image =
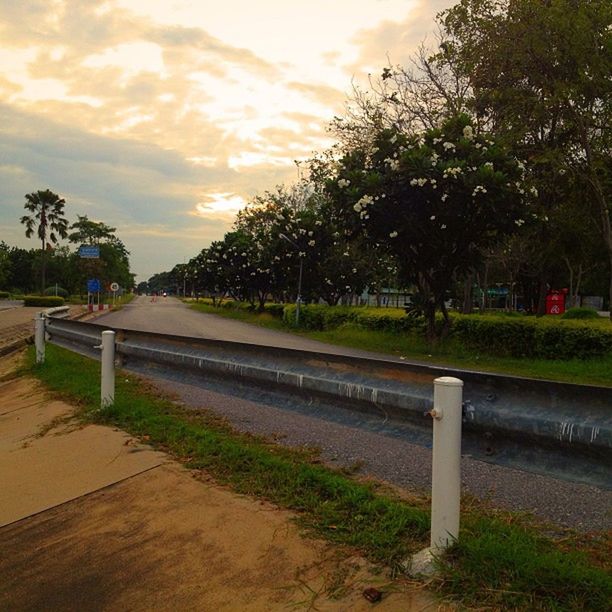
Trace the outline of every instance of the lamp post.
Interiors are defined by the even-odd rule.
[[[296,326],[300,325],[299,324],[301,297],[302,274],[303,270],[303,259],[300,254],[300,248],[298,244],[283,233],[279,233],[279,237],[291,244],[296,250],[298,254],[299,262],[299,269],[298,286],[296,302]]]

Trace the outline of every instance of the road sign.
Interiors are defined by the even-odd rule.
[[[118,291],[119,289],[119,284],[116,282],[112,282],[110,285],[110,290],[114,292]]]
[[[81,246],[78,251],[81,258],[100,258],[100,251],[99,246]]]
[[[87,282],[87,288],[88,292],[92,293],[96,293],[100,291],[101,287],[99,279],[89,279]]]

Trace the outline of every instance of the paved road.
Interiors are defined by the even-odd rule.
[[[264,328],[211,314],[202,313],[193,310],[176,298],[168,297],[155,298],[140,296],[118,311],[100,315],[92,322],[97,324],[136,330],[203,338],[240,342],[349,355],[375,357],[395,360],[393,356],[332,345],[291,334]]]
[[[375,476],[411,490],[422,490],[430,485],[431,450],[411,443],[389,427],[384,417],[365,416],[335,408],[329,412],[297,398],[284,404],[271,393],[254,393],[237,385],[225,386],[193,377],[185,373],[161,372],[152,375],[163,390],[177,395],[188,405],[208,408],[230,420],[238,430],[276,437],[281,443],[293,446],[307,445],[320,448],[324,459],[340,466],[351,467],[359,464],[361,473]],[[530,512],[559,524],[585,530],[604,530],[612,527],[612,492],[587,485],[573,483],[479,461],[465,457],[463,463],[463,490],[503,508]],[[160,298],[154,302],[142,296],[120,311],[100,316],[94,323],[165,333],[274,345],[286,347],[354,354],[372,354],[333,346],[303,338],[193,311],[176,299]]]

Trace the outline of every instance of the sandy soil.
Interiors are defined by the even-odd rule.
[[[203,473],[190,471],[115,429],[80,424],[69,418],[75,408],[61,402],[49,400],[35,380],[21,378],[0,383],[0,465],[5,465],[4,494],[13,508],[12,520],[0,528],[0,609],[21,610],[364,610],[442,610],[418,582],[391,581],[384,570],[375,567],[349,550],[303,536],[295,525],[293,514],[257,500],[241,496],[217,485]],[[384,593],[382,601],[373,605],[362,596],[366,587],[376,587]],[[12,368],[16,357],[0,359],[0,376]]]

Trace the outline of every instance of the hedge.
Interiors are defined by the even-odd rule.
[[[537,319],[533,317],[519,316],[464,315],[452,314],[449,338],[468,349],[494,355],[551,359],[592,358],[612,353],[612,325],[593,325],[570,320]],[[301,305],[299,327],[319,331],[330,330],[346,324],[352,324],[362,328],[395,333],[414,333],[424,337],[427,326],[423,318],[406,316],[401,310],[372,308],[317,305]],[[289,327],[295,327],[295,305],[285,305],[282,319]],[[437,315],[436,326],[442,326],[442,316]]]
[[[24,306],[51,307],[56,307],[64,305],[64,298],[60,297],[52,296],[24,296]]]
[[[0,299],[4,299],[9,298],[9,292],[5,291],[0,291]]]
[[[507,356],[552,359],[591,358],[605,355],[612,352],[612,326],[587,325],[572,321],[528,318],[514,319],[489,316],[472,315],[454,317],[452,336],[467,348],[478,350],[491,354]]]
[[[599,319],[600,317],[596,309],[589,307],[572,307],[567,310],[561,317],[563,319]]]

